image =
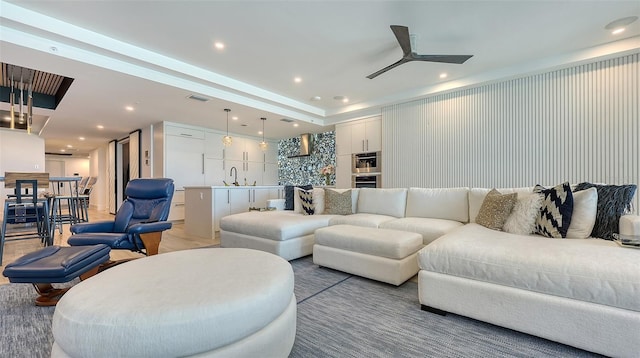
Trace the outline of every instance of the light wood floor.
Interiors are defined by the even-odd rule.
[[[215,239],[211,239],[190,237],[184,233],[184,226],[183,222],[174,222],[172,229],[165,231],[159,249],[160,253],[163,253],[219,244],[219,235],[217,234]],[[18,258],[26,254],[40,249],[42,246],[38,239],[28,239],[30,240],[9,241],[5,243],[2,264],[0,271],[4,270],[4,267]],[[54,239],[54,245],[67,246],[67,238],[70,236],[69,225],[63,225],[63,231],[61,235],[57,230]],[[127,250],[111,250],[111,259],[116,260],[134,257],[141,257],[145,255],[131,252]],[[89,214],[90,222],[104,220],[113,220],[113,216],[107,212],[90,209]],[[0,285],[9,283],[8,279],[0,274]]]

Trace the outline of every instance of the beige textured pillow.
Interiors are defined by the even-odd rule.
[[[352,197],[351,190],[347,190],[341,193],[331,189],[325,189],[325,203],[324,214],[344,215],[348,215],[352,214]]]
[[[517,200],[517,193],[506,194],[502,194],[495,189],[492,189],[486,196],[482,204],[479,212],[476,218],[476,223],[491,229],[501,231]]]

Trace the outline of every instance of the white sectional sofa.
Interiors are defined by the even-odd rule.
[[[362,227],[420,233],[424,246],[416,253],[418,274],[419,298],[424,309],[438,313],[452,312],[528,333],[605,355],[627,357],[637,356],[640,351],[640,250],[619,247],[615,242],[591,238],[575,239],[555,239],[534,235],[518,235],[489,229],[474,222],[489,189],[480,188],[454,188],[446,189],[411,188],[407,189],[356,189],[352,191],[353,215],[304,215],[298,212],[282,211],[263,213],[247,213],[228,216],[221,220],[221,242],[224,247],[246,247],[269,251],[289,259],[312,254],[315,229],[342,224],[346,230]],[[365,257],[361,266],[355,259],[345,264],[345,258],[362,257],[362,253],[385,256],[381,247],[362,247],[366,242],[340,242],[330,237],[322,242],[337,246],[323,249],[322,265],[395,284],[399,276],[388,280],[376,273],[369,276],[362,270],[378,262],[388,262],[388,258]],[[640,216],[626,215],[620,218],[620,233],[640,237]],[[497,189],[502,193],[530,194],[533,187]],[[584,223],[584,210],[576,208],[574,221]],[[403,260],[414,255],[405,251]],[[406,246],[394,245],[393,250]]]

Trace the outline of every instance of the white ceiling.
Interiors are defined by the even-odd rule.
[[[275,139],[292,137],[305,132],[324,132],[337,122],[379,114],[383,106],[423,97],[437,92],[510,77],[622,53],[637,52],[640,47],[640,20],[633,23],[622,34],[613,35],[603,27],[615,19],[640,15],[640,1],[231,1],[0,1],[0,61],[74,78],[73,84],[55,112],[35,108],[34,113],[51,117],[40,135],[46,139],[46,151],[56,152],[70,143],[81,154],[134,130],[164,120],[226,130],[224,107],[240,118],[228,124],[231,132],[257,136],[262,125],[259,117],[267,117],[265,136]],[[405,25],[416,38],[416,51],[421,54],[474,54],[464,65],[418,62],[404,64],[370,81],[366,76],[400,59],[402,54],[389,25]],[[185,98],[192,93],[214,98],[205,104]],[[225,42],[225,50],[214,49],[214,41]],[[334,100],[334,96],[348,96],[349,104]],[[298,127],[279,121],[283,118],[294,119]],[[302,83],[293,83],[294,76],[301,76]],[[131,113],[123,108],[128,105],[136,107]],[[313,96],[322,96],[322,101],[310,101]],[[438,77],[443,71],[449,75],[445,80]],[[105,130],[96,130],[98,124],[105,125]]]

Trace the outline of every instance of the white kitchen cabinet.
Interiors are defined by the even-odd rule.
[[[274,151],[269,149],[265,152],[262,152],[259,147],[260,140],[239,137],[236,144],[236,137],[232,146],[236,146],[234,150],[229,150],[231,147],[226,148],[224,164],[225,180],[229,184],[233,183],[235,179],[235,175],[231,175],[231,168],[235,167],[238,172],[237,178],[240,185],[244,185],[246,180],[247,185],[277,185],[278,181],[277,172],[277,149]],[[268,148],[277,147],[277,142],[269,142]],[[245,148],[240,152],[239,148]],[[273,165],[264,165],[268,163]]]
[[[204,185],[204,139],[188,135],[171,135],[169,134],[165,136],[165,165],[164,176],[174,179],[174,185],[176,189],[181,189],[185,186]]]
[[[278,165],[277,163],[264,163],[263,166],[264,170],[263,172],[263,176],[262,185],[277,185],[279,184]]]
[[[261,139],[233,136],[232,146],[226,148],[222,143],[223,134],[211,129],[168,122],[162,122],[153,126],[153,177],[163,177],[172,178],[176,189],[172,203],[169,220],[185,220],[184,207],[185,202],[183,187],[188,186],[223,186],[223,180],[230,184],[234,181],[234,176],[230,175],[231,167],[235,166],[237,170],[237,178],[240,185],[249,184],[262,185],[265,181],[271,184],[277,184],[277,142],[270,142],[270,148],[276,148],[275,151],[262,152],[258,146]],[[243,194],[235,193],[238,198],[233,204],[229,201],[228,207],[219,209],[227,215],[232,212],[246,211],[252,202],[253,197],[259,198],[247,191]],[[267,157],[273,161],[270,166],[265,165]],[[243,188],[238,190],[249,190]]]
[[[224,151],[225,148],[222,142],[223,134],[207,130],[205,133],[205,154],[206,158],[223,159]]]
[[[336,152],[336,155],[341,155],[352,154],[351,148],[352,144],[352,138],[351,140],[352,132],[352,124],[337,124],[335,127]]]
[[[255,162],[263,162],[263,153],[259,147],[260,140],[244,137],[233,137],[232,145],[228,147],[225,147],[225,154],[224,159],[236,161]]]
[[[217,188],[212,191],[214,192],[213,197],[214,202],[213,205],[213,221],[214,231],[220,231],[220,219],[230,214],[230,189],[225,189],[223,188],[219,189]],[[210,237],[214,238],[214,233],[210,233]],[[185,222],[185,229],[187,229],[187,222]],[[205,218],[206,221],[210,221],[211,219]],[[203,224],[206,226],[209,224]]]
[[[352,174],[351,165],[351,154],[344,155],[336,155],[336,188],[342,189],[345,188],[351,188],[351,178]]]
[[[236,175],[232,168],[236,167],[237,173],[237,180],[240,186],[253,185],[254,181],[258,185],[262,185],[263,171],[264,163],[239,161],[225,161],[224,166],[225,166],[224,173],[225,181],[231,186],[236,179]]]
[[[205,158],[205,173],[204,184],[208,185],[219,186],[224,185],[223,181],[225,177],[224,162],[222,159],[210,158]]]
[[[233,189],[229,189],[230,195],[230,214],[240,213],[243,212],[247,212],[250,206],[250,190],[245,188],[235,188]]]
[[[355,122],[351,126],[351,153],[373,152],[381,150],[381,121],[379,117],[374,119],[367,119]]]

